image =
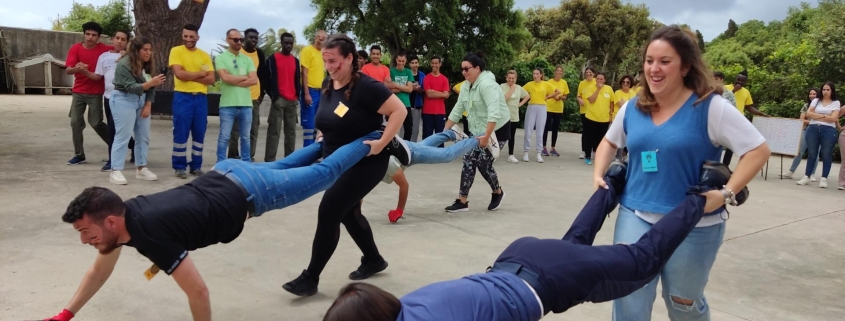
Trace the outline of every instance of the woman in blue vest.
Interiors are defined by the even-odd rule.
[[[704,161],[718,161],[723,147],[742,155],[733,175],[723,189],[706,193],[707,209],[716,209],[715,204],[726,202],[725,195],[737,193],[752,179],[769,158],[770,150],[764,138],[738,110],[720,95],[723,89],[713,82],[712,73],[704,63],[694,34],[673,24],[659,29],[653,34],[643,55],[643,88],[641,93],[623,106],[596,152],[594,187],[605,186],[602,176],[615,156],[617,149],[627,147],[629,151],[627,184],[620,200],[620,209],[615,228],[614,243],[634,243],[656,223],[685,199],[687,187],[696,184]],[[614,301],[613,320],[637,321],[650,320],[658,282],[662,278],[662,294],[671,320],[710,320],[709,307],[704,295],[704,289],[724,235],[727,212],[716,210],[705,215],[674,253],[657,278],[629,296]]]

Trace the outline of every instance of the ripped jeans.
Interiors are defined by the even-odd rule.
[[[710,321],[709,306],[703,294],[709,275],[724,237],[725,223],[710,226],[694,228],[674,253],[662,270],[659,276],[639,290],[623,298],[615,300],[613,306],[613,321],[651,321],[652,309],[656,295],[658,279],[662,279],[662,294],[670,319],[674,321]],[[635,243],[652,225],[636,215],[633,210],[620,206],[614,234],[614,243]]]

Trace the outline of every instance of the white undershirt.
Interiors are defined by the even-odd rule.
[[[753,125],[729,101],[716,94],[711,100],[709,107],[707,125],[708,137],[714,146],[728,148],[740,157],[750,151],[765,143],[765,139]],[[627,101],[619,111],[615,119],[619,120],[612,123],[605,138],[619,148],[627,147],[627,137],[623,124],[624,115],[631,101]],[[709,215],[702,218],[696,227],[703,227],[715,225],[724,222],[723,215]],[[635,211],[636,215],[650,224],[654,224],[662,218],[664,214]]]

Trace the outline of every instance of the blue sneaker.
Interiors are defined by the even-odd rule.
[[[86,159],[83,157],[75,156],[70,160],[69,160],[67,164],[70,165],[76,165],[86,163]]]
[[[592,165],[592,163],[591,159],[585,159],[585,164],[590,165]]]
[[[101,168],[101,171],[104,172],[111,171],[111,162],[109,161],[107,161],[105,165]]]

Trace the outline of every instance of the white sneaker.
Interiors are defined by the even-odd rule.
[[[826,188],[828,187],[827,183],[827,179],[823,177],[823,178],[820,179],[819,186],[821,188]]]
[[[149,181],[153,181],[157,180],[157,176],[153,173],[146,167],[143,168],[138,170],[136,170],[136,177],[137,179],[141,179]]]
[[[541,155],[541,153],[537,153],[537,162],[539,163],[543,163],[544,161],[544,160]]]
[[[840,185],[838,188],[838,190],[845,190],[845,186]]]
[[[110,182],[114,184],[121,185],[126,185],[127,181],[121,171],[112,171],[110,175]]]
[[[490,135],[490,136],[488,140],[488,144],[486,147],[491,153],[494,159],[498,158],[500,154],[500,149],[498,145],[498,141],[495,132]]]
[[[456,124],[451,127],[451,130],[455,132],[456,136],[455,142],[458,142],[464,139],[468,138],[468,137],[463,131],[460,127],[460,126]]]
[[[582,152],[580,152],[579,159],[585,159],[585,154],[582,150]]]
[[[794,173],[792,171],[788,171],[788,172],[780,174],[780,178],[793,178]]]
[[[800,185],[806,185],[810,182],[810,178],[806,176],[805,176],[795,184]]]
[[[508,162],[516,164],[520,162],[518,160],[514,155],[510,155],[508,158]]]
[[[818,180],[816,178],[815,175],[811,175],[810,177],[810,181],[815,182]]]
[[[523,160],[524,162],[528,162],[530,161],[529,158],[529,154],[528,156],[527,151],[524,155]]]

